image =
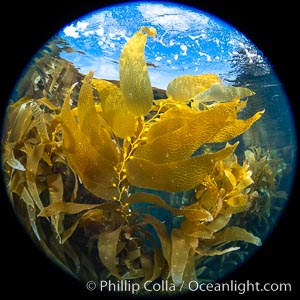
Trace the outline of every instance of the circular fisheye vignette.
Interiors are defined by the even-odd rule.
[[[296,149],[293,119],[284,90],[266,58],[244,35],[216,17],[191,7],[168,3],[135,2],[103,8],[68,24],[41,48],[17,83],[7,108],[4,128],[2,133],[3,157],[3,172],[10,198],[17,215],[33,238],[41,247],[42,251],[66,271],[85,283],[88,290],[95,282],[102,291],[146,295],[171,295],[190,292],[203,282],[220,280],[240,266],[262,243],[271,232],[287,202],[294,174],[290,167]]]

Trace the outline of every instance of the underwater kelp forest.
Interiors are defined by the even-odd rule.
[[[165,91],[151,86],[144,50],[147,40],[156,36],[156,28],[143,26],[124,45],[119,60],[119,81],[113,81],[94,77],[93,70],[82,76],[70,63],[58,57],[60,51],[73,51],[61,40],[51,41],[44,50],[43,56],[35,57],[35,67],[21,81],[26,90],[18,90],[18,100],[9,103],[3,133],[3,157],[2,162],[8,193],[14,209],[34,241],[52,260],[82,282],[108,280],[115,282],[128,280],[139,285],[139,295],[147,294],[147,286],[157,282],[166,281],[171,289],[164,293],[188,291],[188,287],[182,284],[193,281],[208,282],[222,278],[256,248],[260,246],[265,233],[260,229],[271,226],[270,212],[287,195],[280,191],[280,183],[286,164],[275,151],[247,143],[247,131],[264,118],[265,107],[245,118],[242,113],[257,91],[241,86],[226,85],[217,74],[181,75],[170,81]]]

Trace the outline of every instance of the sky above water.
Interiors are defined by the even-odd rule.
[[[145,52],[146,60],[149,65],[149,73],[152,85],[161,88],[165,89],[169,81],[180,75],[188,74],[193,75],[205,73],[215,73],[226,76],[234,76],[227,73],[232,70],[230,61],[237,51],[250,41],[243,34],[217,17],[189,6],[160,2],[133,2],[126,4],[107,7],[84,16],[65,26],[58,34],[66,40],[73,49],[80,52],[63,53],[62,57],[74,63],[81,73],[85,74],[91,70],[95,71],[95,77],[106,79],[119,79],[119,56],[124,45],[135,32],[139,30],[141,26],[153,26],[157,31],[157,37],[148,37]],[[248,53],[250,59],[253,54]]]

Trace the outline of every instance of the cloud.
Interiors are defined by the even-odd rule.
[[[200,57],[201,56],[205,56],[207,58],[207,62],[213,61],[212,60],[211,56],[206,53],[202,52],[199,52]]]
[[[97,65],[97,68],[94,69],[95,73],[95,77],[106,79],[115,79],[113,80],[119,79],[119,69],[118,65],[112,63],[107,61],[104,60],[106,59],[102,59]]]
[[[182,49],[181,55],[187,56],[185,55],[187,55],[187,51],[188,49],[186,45],[182,44],[180,46],[181,51]]]
[[[71,37],[75,38],[79,38],[80,37],[80,33],[84,32],[86,28],[89,24],[90,23],[86,22],[78,21],[75,27],[73,24],[72,24],[66,27],[65,27],[63,31],[65,35]]]
[[[151,83],[152,86],[157,88],[166,89],[168,85],[169,82],[174,78],[174,74],[172,73],[167,72],[163,72],[160,70],[153,69],[149,69],[149,75]]]

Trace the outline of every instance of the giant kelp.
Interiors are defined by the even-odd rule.
[[[247,162],[239,162],[235,152],[239,146],[238,137],[248,130],[264,114],[262,109],[246,120],[239,118],[239,112],[246,107],[248,101],[239,99],[250,96],[254,93],[248,89],[222,86],[216,74],[186,75],[171,80],[166,92],[168,98],[154,100],[144,53],[147,36],[155,36],[155,28],[142,27],[124,46],[120,59],[120,85],[95,77],[91,70],[80,83],[79,93],[74,93],[74,84],[65,92],[62,106],[56,106],[45,97],[35,99],[25,97],[9,105],[4,139],[3,166],[6,176],[8,192],[15,208],[24,217],[25,225],[48,255],[58,261],[82,280],[112,278],[112,280],[131,279],[141,284],[149,280],[166,279],[177,287],[185,280],[193,280],[200,264],[205,264],[203,258],[222,255],[240,248],[234,242],[239,241],[260,245],[260,239],[245,229],[231,223],[232,216],[246,211],[251,207],[254,191],[249,188],[253,183],[252,172]],[[151,213],[155,208],[168,213],[175,221],[167,222],[157,213]],[[182,193],[190,194],[187,202],[179,199]],[[180,200],[175,203],[171,201],[174,195]],[[199,105],[201,99],[207,104]]]

